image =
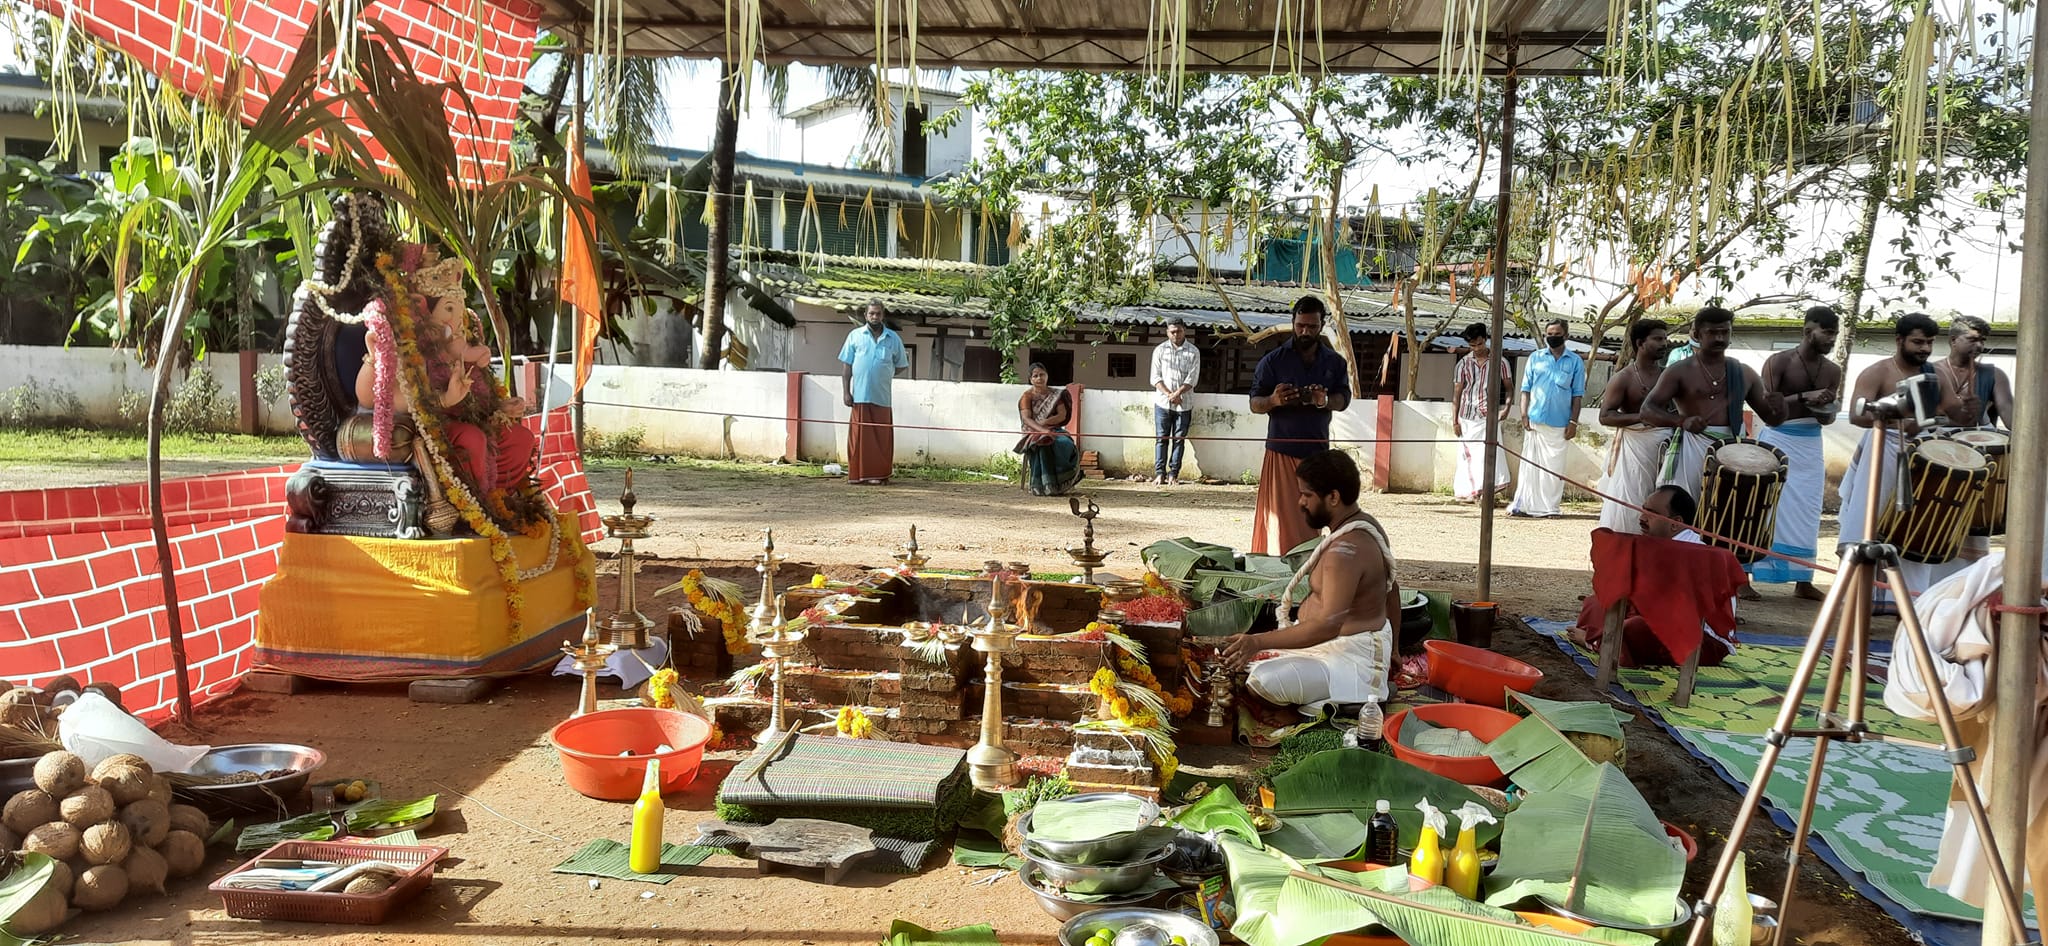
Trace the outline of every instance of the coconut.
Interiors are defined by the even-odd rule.
[[[359,876],[350,880],[342,892],[349,894],[369,895],[381,893],[393,886],[393,881],[388,875],[377,873],[372,873]]]
[[[117,816],[118,822],[128,829],[132,840],[138,845],[156,846],[170,830],[170,815],[167,806],[146,797],[122,807]]]
[[[74,905],[86,910],[105,910],[118,905],[126,896],[130,887],[127,875],[118,865],[105,864],[88,868],[75,882],[72,900]]]
[[[171,804],[168,809],[169,827],[171,831],[182,831],[190,833],[203,839],[211,832],[210,821],[204,812],[194,806],[183,804]]]
[[[69,908],[66,895],[56,882],[59,878],[54,876],[28,902],[18,907],[7,920],[6,926],[9,933],[21,937],[31,937],[55,929],[66,918]],[[64,882],[68,888],[69,882],[67,877]]]
[[[53,797],[61,798],[69,795],[85,785],[87,778],[86,766],[81,758],[67,751],[48,752],[35,764],[33,777],[35,784]]]
[[[165,857],[171,878],[177,878],[187,876],[199,870],[205,859],[205,843],[199,835],[181,830],[171,830],[157,850]]]
[[[81,835],[77,828],[59,821],[39,826],[25,836],[22,846],[23,851],[45,854],[60,860],[71,858],[79,853]]]
[[[60,803],[61,820],[82,829],[105,822],[114,817],[116,806],[113,798],[106,790],[94,785],[86,785],[63,799]]]
[[[88,861],[94,864],[117,864],[127,857],[133,846],[129,830],[120,823],[111,821],[90,826],[82,834],[80,849]]]
[[[125,805],[148,797],[154,777],[146,765],[123,764],[109,765],[104,762],[93,770],[92,781],[110,793],[116,805]]]
[[[121,865],[128,878],[132,891],[162,893],[168,873],[168,865],[162,855],[150,847],[136,845]]]
[[[79,872],[73,867],[71,862],[62,860],[52,860],[53,870],[50,882],[52,886],[57,888],[68,901],[72,891],[75,878]]]
[[[5,854],[20,850],[22,839],[20,834],[4,826],[0,826],[0,859],[4,859]]]
[[[92,767],[92,779],[97,782],[101,779],[103,770],[124,766],[131,766],[140,767],[149,771],[153,771],[145,759],[132,753],[121,753],[106,757]]]
[[[38,788],[30,788],[17,793],[0,810],[0,823],[18,835],[25,835],[42,824],[59,820],[59,807],[57,801],[48,793]]]
[[[116,707],[124,709],[119,688],[111,683],[98,682],[87,685],[84,689],[88,692],[98,693]]]
[[[59,693],[80,691],[83,687],[75,678],[67,674],[59,676],[45,683],[42,687],[43,692],[53,697]]]
[[[172,784],[163,775],[151,775],[151,786],[147,797],[168,806],[172,804],[174,796]]]

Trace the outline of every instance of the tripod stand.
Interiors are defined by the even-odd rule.
[[[1779,902],[1779,921],[1769,946],[1786,943],[1800,858],[1810,830],[1829,745],[1833,740],[1861,743],[1868,730],[1864,715],[1872,590],[1878,576],[1892,588],[1898,609],[1898,635],[1913,649],[1943,738],[1944,756],[1954,768],[1963,801],[1983,842],[1991,881],[2010,928],[2024,936],[2021,902],[1993,839],[1988,814],[1969,769],[1977,754],[1964,746],[1901,570],[1898,548],[1882,541],[1864,541],[1848,544],[1836,580],[1824,600],[1792,677],[1785,702],[1766,737],[1764,752],[1697,910],[1686,946],[1704,946],[1711,941],[1714,909],[1730,878],[1740,846],[1761,803],[1774,768],[1790,737],[1815,738],[1812,758],[1787,857],[1787,870]],[[1901,417],[1881,403],[1868,405],[1873,417],[1864,497],[1866,534],[1875,535],[1883,468],[1888,450],[1887,421]],[[1815,728],[1795,729],[1806,692],[1831,633],[1830,663]],[[1846,696],[1847,715],[1837,712]]]

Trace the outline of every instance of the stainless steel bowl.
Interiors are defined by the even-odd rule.
[[[1691,922],[1694,914],[1691,905],[1681,897],[1675,900],[1675,916],[1671,921],[1659,924],[1635,924],[1616,921],[1569,910],[1547,898],[1538,896],[1538,900],[1548,911],[1564,917],[1603,927],[1641,933],[1660,938]]]
[[[1079,794],[1060,800],[1068,802],[1115,798],[1136,797],[1142,802],[1139,814],[1140,822],[1133,830],[1090,841],[1052,841],[1032,836],[1032,817],[1035,812],[1028,812],[1019,820],[1018,830],[1027,842],[1049,859],[1071,865],[1104,864],[1127,861],[1137,856],[1145,838],[1142,829],[1156,822],[1161,813],[1157,803],[1139,796],[1128,796],[1122,793],[1100,792]]]
[[[24,790],[36,787],[33,778],[33,770],[38,759],[0,760],[0,799],[7,799]]]
[[[286,770],[288,774],[261,780],[231,783],[180,785],[173,792],[201,809],[217,812],[233,811],[286,813],[293,802],[303,794],[311,776],[325,761],[324,753],[313,748],[289,744],[267,743],[215,747],[197,760],[185,774],[204,777],[233,775],[238,773]]]
[[[1064,864],[1038,855],[1026,841],[1025,859],[1039,868],[1048,887],[1056,887],[1069,893],[1089,895],[1118,894],[1137,889],[1148,881],[1171,852],[1171,847],[1163,847],[1135,860],[1120,863],[1085,865]]]
[[[1164,930],[1169,937],[1179,935],[1190,946],[1219,946],[1219,936],[1202,922],[1177,912],[1150,908],[1117,908],[1090,912],[1067,921],[1058,933],[1061,946],[1083,946],[1096,931],[1105,928],[1115,932],[1140,923],[1149,923]]]
[[[1141,905],[1159,896],[1160,892],[1143,893],[1122,897],[1114,897],[1092,902],[1070,900],[1056,891],[1045,886],[1041,872],[1035,864],[1028,863],[1017,873],[1020,880],[1036,897],[1042,909],[1055,918],[1063,921],[1094,912]]]

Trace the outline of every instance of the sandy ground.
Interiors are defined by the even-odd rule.
[[[62,932],[83,942],[561,943],[872,944],[898,916],[934,928],[987,920],[1009,944],[1052,944],[1057,926],[1013,879],[978,888],[964,870],[944,864],[913,877],[859,875],[844,889],[779,877],[756,879],[749,861],[717,857],[665,887],[547,873],[592,837],[625,838],[629,806],[587,800],[566,789],[545,732],[574,708],[572,681],[537,677],[515,681],[482,704],[455,706],[411,703],[396,687],[329,688],[289,697],[243,692],[201,713],[201,742],[282,741],[318,745],[330,758],[321,776],[379,778],[394,798],[440,792],[444,813],[430,840],[451,847],[454,857],[424,899],[376,930],[227,919],[204,885],[236,861],[217,855],[205,873],[163,897],[72,921]],[[655,572],[695,563],[735,579],[760,544],[760,528],[774,526],[788,579],[883,563],[916,523],[932,567],[972,568],[989,558],[1026,561],[1042,571],[1073,571],[1062,549],[1079,544],[1080,528],[1063,499],[1036,498],[1000,484],[903,482],[880,488],[783,475],[642,465],[635,479],[642,511],[656,516],[655,537],[640,546],[662,559]],[[1248,487],[1156,487],[1094,483],[1088,487],[1102,507],[1097,544],[1114,551],[1110,567],[1135,570],[1139,547],[1181,534],[1241,546],[1249,540],[1252,493]],[[1556,521],[1500,520],[1492,594],[1509,613],[1569,618],[1590,583],[1584,550],[1596,511],[1585,506]],[[1737,793],[1643,720],[1629,725],[1630,775],[1661,814],[1698,836],[1703,850],[1689,880],[1703,886],[1739,800]],[[1369,496],[1365,504],[1389,528],[1406,585],[1470,593],[1478,547],[1476,510],[1439,496]],[[1793,931],[1808,946],[1909,943],[1907,933],[1810,858],[1802,873],[1802,908]],[[1539,696],[1594,700],[1589,680],[1540,637],[1510,630],[1496,636],[1497,647],[1546,670]],[[712,790],[736,756],[713,757],[689,793],[669,798],[668,840],[688,842],[708,812]],[[1768,600],[1743,612],[1754,631],[1802,632],[1814,607],[1771,588]],[[1755,890],[1773,890],[1782,876],[1783,834],[1761,826],[1745,839]],[[1192,767],[1242,765],[1244,751],[1190,749],[1185,760]],[[608,511],[622,483],[619,466],[593,469],[594,488]],[[81,475],[119,476],[100,467]]]

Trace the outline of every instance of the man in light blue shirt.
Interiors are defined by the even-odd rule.
[[[1508,509],[1509,516],[1528,518],[1557,518],[1560,514],[1568,442],[1576,436],[1578,416],[1585,391],[1586,375],[1583,359],[1565,349],[1569,325],[1561,318],[1545,324],[1544,346],[1527,358],[1520,388],[1519,418],[1525,430],[1516,494]]]
[[[910,366],[901,337],[885,324],[887,309],[881,301],[872,301],[866,308],[865,325],[850,333],[840,351],[844,401],[851,411],[846,453],[849,481],[855,484],[885,485],[893,472],[893,419],[891,407],[891,386],[894,376]]]

